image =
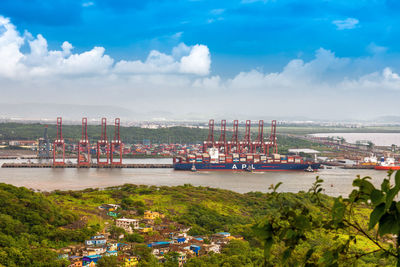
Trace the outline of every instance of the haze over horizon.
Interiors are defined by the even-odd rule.
[[[0,84],[1,100],[0,117],[37,116],[52,118],[60,115],[74,117],[98,113],[98,117],[117,114],[121,117],[183,119],[218,117],[256,117],[299,118],[323,120],[371,120],[384,116],[394,116],[395,121],[399,113],[398,100],[400,96],[400,39],[399,16],[400,5],[395,1],[349,3],[345,1],[263,1],[251,0],[214,2],[210,1],[109,1],[105,0],[77,1],[54,0],[50,1],[4,0],[0,5]]]

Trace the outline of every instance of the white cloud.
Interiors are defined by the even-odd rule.
[[[203,45],[197,45],[190,47],[182,43],[173,49],[172,55],[168,55],[155,50],[151,51],[144,62],[139,60],[133,61],[122,60],[114,64],[114,59],[105,54],[105,49],[102,47],[94,47],[92,50],[81,53],[72,53],[73,47],[68,41],[63,43],[60,50],[49,51],[47,41],[40,33],[34,38],[29,32],[25,32],[23,36],[20,35],[13,24],[7,19],[0,16],[0,26],[2,29],[0,37],[0,75],[18,78],[17,77],[59,75],[76,75],[80,76],[91,75],[112,75],[116,73],[135,74],[179,73],[205,75],[209,73],[211,61],[209,51],[207,47]],[[23,54],[20,49],[25,42],[29,43],[30,53]]]
[[[373,54],[379,54],[386,53],[388,49],[387,47],[377,45],[373,42],[369,44],[367,48],[368,51]]]
[[[24,65],[20,64],[20,60],[24,58],[24,55],[20,52],[20,48],[24,42],[24,38],[20,36],[16,29],[14,25],[10,23],[9,19],[0,16],[0,27],[3,29],[0,33],[0,75],[3,75],[7,77],[14,77],[18,71],[22,71]]]
[[[73,45],[65,41],[58,50],[49,50],[46,39],[40,34],[34,37],[27,32],[22,35],[17,32],[15,26],[7,19],[0,16],[0,90],[3,100],[11,103],[24,101],[41,103],[59,101],[65,103],[103,105],[109,103],[142,111],[167,110],[185,117],[185,113],[214,114],[253,114],[275,116],[304,115],[314,117],[356,116],[358,111],[364,117],[368,112],[373,115],[385,110],[388,114],[398,112],[396,100],[400,97],[400,75],[392,68],[383,68],[365,71],[364,65],[374,66],[375,58],[348,59],[336,56],[333,52],[322,48],[317,50],[312,60],[292,59],[280,71],[268,72],[252,70],[239,73],[231,78],[223,78],[217,75],[210,75],[211,58],[209,48],[204,45],[189,46],[182,43],[172,49],[169,54],[154,50],[149,53],[145,60],[122,60],[117,62],[106,54],[104,47],[97,47],[81,53],[74,53]],[[386,94],[391,96],[381,103],[376,99],[376,94]],[[27,54],[20,51],[25,42],[31,49]]]
[[[340,20],[334,20],[332,23],[336,25],[338,30],[353,29],[359,24],[359,20],[355,18],[346,18],[348,19]]]
[[[204,45],[195,45],[191,50],[189,55],[181,58],[180,67],[180,71],[183,73],[191,73],[201,75],[205,75],[209,74],[211,61],[210,57],[210,53],[208,47]]]
[[[212,9],[210,12],[210,14],[215,15],[222,15],[220,14],[224,13],[225,9]]]
[[[83,7],[87,7],[94,6],[94,2],[90,1],[86,2],[83,2],[82,5]]]

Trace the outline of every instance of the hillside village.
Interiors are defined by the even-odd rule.
[[[191,228],[170,220],[165,216],[159,212],[147,210],[141,215],[132,210],[122,210],[119,204],[104,204],[98,207],[101,212],[106,216],[113,219],[111,223],[106,221],[106,226],[102,232],[92,237],[81,244],[68,246],[59,251],[59,258],[68,259],[71,263],[70,267],[97,266],[100,259],[104,257],[115,256],[121,266],[136,266],[144,259],[143,252],[147,250],[152,253],[159,263],[164,263],[168,257],[173,259],[179,266],[183,266],[189,258],[201,256],[210,253],[220,253],[222,248],[232,240],[237,239],[244,239],[239,236],[233,236],[227,232],[219,232],[211,235],[197,236],[188,235]]]

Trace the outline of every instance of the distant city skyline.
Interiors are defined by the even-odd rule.
[[[29,103],[32,112],[47,117],[68,114],[68,105],[84,107],[100,116],[120,112],[135,119],[161,118],[168,119],[188,119],[224,116],[229,117],[257,117],[299,118],[323,120],[371,120],[383,116],[398,116],[400,109],[397,103],[400,96],[400,33],[398,12],[400,5],[397,1],[266,1],[251,0],[231,1],[127,1],[95,0],[91,1],[39,0],[4,0],[0,5],[0,102],[10,109],[0,109],[0,117],[12,117],[22,113],[20,103]],[[61,103],[59,114],[53,114]],[[78,108],[75,113],[86,113]]]

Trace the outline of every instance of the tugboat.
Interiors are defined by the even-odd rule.
[[[375,166],[375,170],[400,170],[400,166],[398,162],[396,163],[394,158],[391,158],[389,157],[385,159],[386,158],[382,157],[381,160],[378,165]]]

